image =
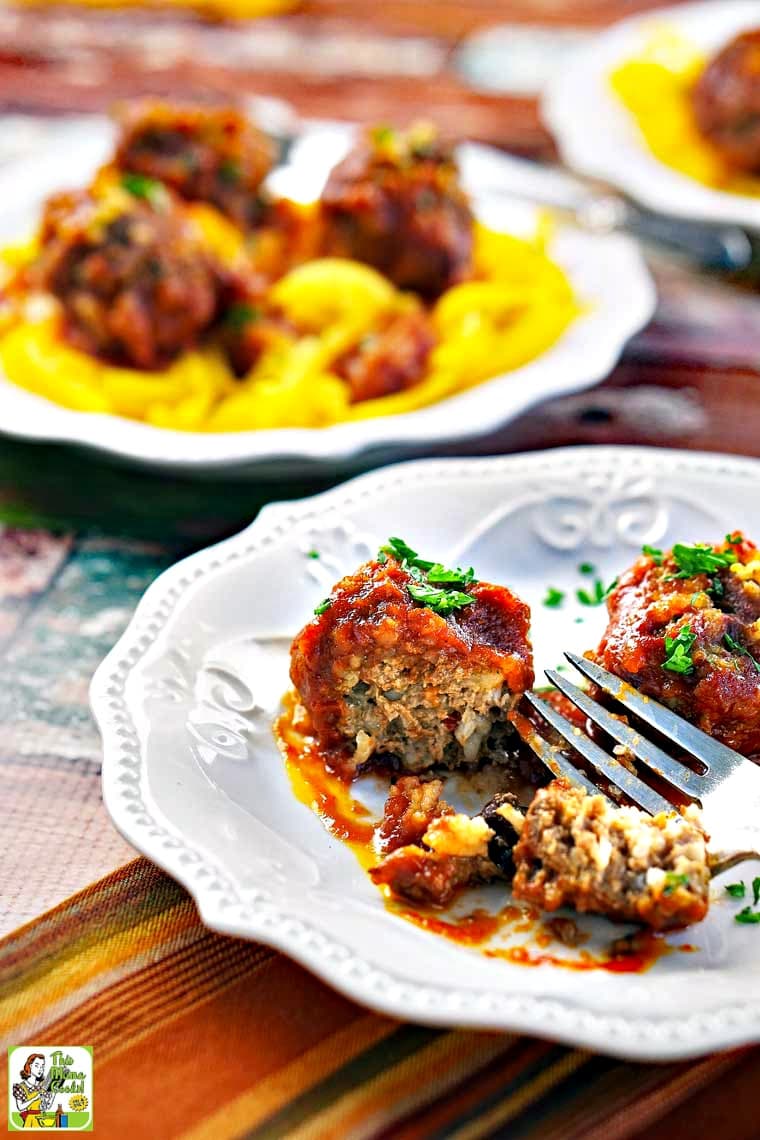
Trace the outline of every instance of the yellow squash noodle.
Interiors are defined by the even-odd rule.
[[[396,289],[390,281],[366,265],[344,259],[320,258],[298,266],[270,287],[268,298],[300,332],[282,335],[260,358],[247,376],[237,380],[219,349],[212,345],[187,352],[165,370],[150,373],[112,366],[67,345],[61,336],[58,317],[35,320],[21,316],[0,338],[0,363],[9,380],[63,406],[82,412],[111,413],[173,430],[231,432],[293,427],[319,428],[334,423],[402,413],[426,406],[492,376],[518,368],[553,345],[581,310],[568,279],[546,253],[546,224],[542,222],[534,239],[523,239],[475,226],[475,278],[445,292],[430,312],[437,342],[430,355],[427,370],[418,383],[404,391],[352,405],[349,387],[333,370],[337,358],[367,335],[380,331],[391,316],[421,307],[419,299]],[[194,211],[195,220],[227,263],[237,256],[236,238],[228,223],[205,208]],[[24,257],[16,250],[10,258],[16,266]]]

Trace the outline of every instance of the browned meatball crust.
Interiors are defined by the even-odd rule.
[[[162,182],[185,199],[207,202],[215,206],[240,226],[246,228],[256,223],[261,216],[260,185],[274,163],[273,148],[267,137],[235,109],[179,106],[149,101],[131,104],[121,117],[121,131],[116,154],[116,164],[121,168]]]
[[[194,232],[168,197],[158,206],[119,192],[116,200],[103,200],[86,191],[55,195],[47,204],[41,228],[41,255],[30,274],[33,284],[52,293],[62,304],[65,336],[75,347],[114,362],[143,369],[159,369],[194,344],[216,316],[219,286],[215,268],[201,247]]]
[[[752,172],[760,172],[760,27],[737,36],[710,61],[694,87],[693,94],[693,106],[697,124],[701,132],[721,153],[729,162],[738,168]]]
[[[405,134],[384,128],[371,130],[348,156],[333,169],[322,196],[327,252],[365,262],[387,275],[397,286],[434,297],[471,274],[473,220],[469,202],[459,183],[458,169],[452,151],[430,131],[413,128]]]
[[[321,611],[297,636],[291,649],[291,679],[311,719],[317,738],[325,751],[354,770],[375,756],[413,773],[440,764],[451,767],[477,763],[488,750],[488,738],[517,697],[533,683],[532,655],[528,638],[529,608],[506,588],[472,580],[461,590],[469,602],[452,612],[440,613],[411,596],[420,590],[420,583],[406,563],[384,554],[338,582]]]
[[[430,319],[423,311],[416,310],[408,313],[394,314],[381,329],[365,338],[336,362],[333,370],[349,383],[352,403],[378,398],[411,388],[421,380],[425,373],[429,356],[436,340]]]
[[[704,832],[697,821],[671,812],[651,817],[635,808],[613,806],[603,795],[591,796],[564,780],[556,780],[537,792],[526,814],[514,855],[516,871],[512,886],[514,896],[549,912],[568,905],[581,912],[599,913],[615,920],[641,922],[655,929],[679,928],[701,920],[708,911],[710,874]]]
[[[672,551],[641,557],[618,581],[608,598],[609,623],[595,655],[601,665],[647,694],[659,700],[720,741],[749,756],[760,752],[760,556],[753,544],[734,534],[733,541],[700,547],[677,545]],[[711,553],[717,556],[714,565],[703,572],[691,573],[691,566],[709,563]]]

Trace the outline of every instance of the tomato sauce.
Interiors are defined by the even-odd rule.
[[[614,945],[609,952],[596,955],[582,949],[576,955],[565,957],[546,950],[554,939],[547,924],[541,924],[539,911],[529,905],[510,903],[495,913],[479,908],[460,916],[421,908],[415,909],[391,896],[387,889],[381,888],[385,905],[393,913],[420,928],[463,946],[480,950],[485,956],[528,967],[547,965],[574,971],[602,970],[613,973],[641,973],[675,950],[694,952],[697,948],[688,943],[672,948],[662,936],[649,931],[636,932],[629,948],[620,951]],[[287,774],[296,797],[319,817],[328,832],[349,846],[365,870],[377,863],[379,856],[374,844],[376,823],[367,808],[352,796],[350,774],[331,768],[310,731],[308,723],[296,719],[297,699],[291,692],[284,700],[284,711],[274,724],[274,734],[285,761]],[[528,935],[532,944],[501,948],[484,945],[501,932]]]

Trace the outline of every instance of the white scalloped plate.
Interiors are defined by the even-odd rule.
[[[123,461],[190,474],[233,471],[258,477],[292,478],[304,474],[325,474],[423,453],[437,444],[488,434],[542,400],[592,386],[611,372],[629,338],[649,321],[657,304],[654,286],[636,245],[626,237],[593,235],[559,224],[550,246],[551,254],[568,274],[584,309],[555,345],[528,364],[442,402],[411,413],[319,429],[286,429],[231,433],[193,433],[173,431],[119,417],[68,410],[10,383],[0,372],[0,422],[2,432],[22,439],[66,442],[104,452]],[[72,128],[42,155],[7,165],[0,174],[0,245],[15,241],[34,230],[42,202],[53,190],[84,184],[109,153],[111,133],[106,123],[95,119],[92,125]],[[333,147],[324,146],[325,131],[304,132],[306,141],[314,134],[319,146],[297,146],[293,163],[278,170],[272,182],[279,192],[293,191],[296,197],[307,186],[318,192],[330,164],[346,145],[346,132],[328,131]],[[478,193],[478,182],[469,186],[478,214],[496,229],[528,234],[535,229],[537,211],[518,200]],[[477,174],[496,185],[509,184],[510,168],[494,150],[469,147],[478,154]]]
[[[605,615],[571,604],[554,612],[539,604],[548,583],[573,592],[581,560],[592,560],[606,580],[632,561],[642,544],[711,538],[737,526],[760,535],[759,462],[651,449],[581,448],[494,459],[405,463],[362,477],[315,498],[268,507],[248,530],[167,570],[149,589],[124,636],[99,669],[92,683],[92,704],[104,741],[103,788],[107,809],[125,838],[188,887],[206,924],[215,930],[265,942],[286,952],[348,996],[388,1014],[421,1022],[529,1032],[624,1056],[653,1059],[691,1056],[760,1039],[760,960],[757,929],[733,922],[734,904],[717,883],[709,919],[686,932],[697,952],[668,954],[642,975],[576,972],[547,965],[530,968],[491,958],[422,930],[392,914],[350,851],[325,831],[318,818],[294,798],[270,726],[286,687],[288,642],[339,574],[354,567],[390,533],[402,534],[418,548],[449,560],[471,560],[483,577],[510,584],[532,605],[538,668],[558,663],[561,647],[583,649],[596,643]],[[583,920],[595,948],[622,931],[601,919]],[[472,893],[470,900],[494,908],[504,903],[504,888],[490,886]],[[746,878],[760,873],[754,864],[741,870]]]
[[[609,182],[657,212],[718,223],[732,223],[760,229],[760,198],[730,193],[703,185],[659,161],[647,147],[633,118],[609,87],[609,77],[616,67],[642,50],[654,29],[663,26],[684,34],[707,54],[713,53],[740,31],[760,25],[760,6],[756,0],[711,0],[650,11],[615,24],[573,53],[567,66],[559,70],[542,97],[542,114],[556,139],[564,161],[579,173]]]

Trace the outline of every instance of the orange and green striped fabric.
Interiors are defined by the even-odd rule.
[[[359,1008],[274,950],[206,931],[185,891],[144,859],[138,859],[0,941],[0,1034],[4,1059],[9,1045],[44,1042],[93,1045],[95,1133],[107,1138],[210,1140],[244,1137],[254,1140],[393,1140],[503,1138],[510,1140],[670,1140],[715,1134],[721,1140],[749,1140],[759,1135],[753,1095],[760,1078],[760,1050],[737,1050],[695,1062],[661,1065],[630,1064],[530,1038],[405,1025]]]

